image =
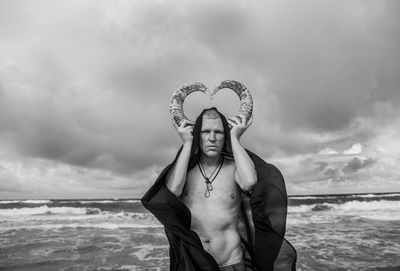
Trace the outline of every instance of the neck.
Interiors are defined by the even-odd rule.
[[[200,161],[203,165],[210,166],[215,166],[221,163],[222,157],[222,155],[220,155],[213,157],[209,157],[201,154]]]

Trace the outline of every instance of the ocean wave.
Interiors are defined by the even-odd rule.
[[[153,215],[149,213],[142,213],[122,211],[117,212],[107,211],[103,211],[98,208],[72,207],[56,207],[40,206],[42,207],[26,208],[0,209],[0,227],[12,223],[17,224],[22,222],[25,223],[48,223],[67,224],[74,223],[77,221],[84,223],[100,223],[107,221],[118,224],[131,223],[137,223],[146,225],[153,224],[157,221]]]
[[[27,208],[0,210],[0,231],[4,231],[12,229],[49,229],[72,228],[97,228],[108,229],[131,228],[157,228],[162,227],[156,218],[150,213],[139,213],[122,211],[118,212],[102,211],[98,209],[90,208],[53,207],[42,206],[37,208]]]
[[[352,197],[370,198],[377,198],[394,197],[400,197],[400,193],[384,194],[377,194],[369,193],[371,194],[356,195],[352,195]]]
[[[343,210],[399,210],[400,206],[400,201],[399,201],[398,201],[376,200],[378,201],[352,201],[346,202],[342,204],[337,204],[339,205],[333,207],[336,209]]]
[[[70,228],[75,229],[84,228],[107,229],[112,230],[121,229],[134,228],[138,229],[155,228],[161,228],[164,226],[159,223],[148,224],[134,223],[110,223],[108,222],[100,223],[79,223],[57,224],[42,224],[24,225],[18,224],[20,225],[14,225],[10,227],[6,226],[0,226],[0,232],[4,232],[12,230],[30,230],[34,229],[45,230],[49,230],[66,229]]]
[[[53,202],[50,200],[7,200],[2,200],[1,202],[0,200],[0,204],[15,204],[19,203],[30,204],[47,204]]]
[[[351,201],[343,203],[338,204],[326,203],[320,203],[307,205],[291,206],[288,207],[288,212],[296,213],[303,212],[327,211],[335,210],[352,211],[356,210],[360,211],[379,210],[400,210],[400,201],[392,201],[380,200],[378,201]]]
[[[53,202],[50,200],[24,200],[22,201],[21,202],[21,203],[30,204],[47,204]]]
[[[312,199],[316,199],[320,197],[314,196],[290,196],[287,198],[292,199],[299,200]]]
[[[337,196],[289,196],[289,199],[298,200],[315,199],[330,199],[337,198]]]
[[[64,214],[85,215],[96,214],[101,212],[101,210],[97,208],[87,208],[65,207],[49,207],[46,205],[43,206],[30,208],[25,207],[23,208],[1,209],[0,210],[0,216],[4,216],[33,215],[41,215],[60,214]]]
[[[377,198],[396,197],[400,197],[400,193],[384,194],[378,194],[370,193],[368,194],[349,194],[327,195],[321,195],[305,196],[291,196],[287,197],[290,199],[297,200],[305,200],[322,199],[326,199],[345,198]]]
[[[395,193],[391,194],[383,194],[379,196],[381,197],[400,197],[400,193]]]
[[[132,203],[141,203],[141,200],[121,200],[121,202]]]
[[[107,200],[99,200],[101,201],[95,200],[85,200],[81,201],[76,201],[82,204],[86,204],[97,203],[103,204],[114,203],[119,202],[121,201]]]
[[[364,218],[372,220],[391,221],[396,221],[400,220],[400,212],[396,211],[397,212],[378,212],[380,213],[374,212],[370,212],[358,214],[358,216]]]
[[[142,201],[138,200],[123,200],[113,199],[110,199],[106,200],[68,200],[60,201],[57,203],[66,204],[78,203],[83,204],[91,204],[95,203],[100,204],[119,203],[139,203]]]
[[[356,197],[368,198],[379,197],[379,195],[373,194],[366,194],[364,195],[353,195]]]
[[[1,202],[0,200],[0,204],[10,204],[19,203],[22,201],[18,200],[2,200]]]
[[[139,200],[86,200],[82,201],[77,201],[83,204],[100,203],[100,204],[117,203],[135,203],[142,202]]]

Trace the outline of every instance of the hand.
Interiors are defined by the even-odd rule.
[[[231,127],[230,132],[231,138],[235,138],[239,140],[241,136],[247,129],[251,124],[253,119],[253,116],[251,116],[251,119],[247,121],[247,118],[242,114],[238,114],[234,117],[232,117],[227,119],[228,123]]]
[[[191,121],[184,120],[179,127],[173,119],[172,120],[173,125],[177,131],[179,136],[185,145],[185,143],[187,143],[191,144],[193,139],[193,127],[195,123]]]

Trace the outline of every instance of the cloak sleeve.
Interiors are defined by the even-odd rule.
[[[272,165],[267,163],[252,152],[246,150],[253,161],[257,172],[257,182],[251,194],[242,193],[241,223],[244,229],[240,231],[245,258],[246,270],[267,271],[295,270],[296,251],[284,237],[286,221],[287,196],[283,178],[279,170]],[[148,209],[163,224],[170,246],[170,271],[220,271],[218,265],[213,257],[205,251],[197,234],[190,229],[191,221],[191,212],[180,200],[176,195],[169,191],[165,184],[167,173],[172,167],[180,153],[180,149],[173,162],[162,171],[156,181],[141,200],[144,207]]]
[[[220,271],[218,265],[212,256],[205,251],[197,234],[190,229],[191,214],[189,209],[184,205],[176,195],[169,191],[165,184],[167,173],[172,167],[180,153],[179,151],[173,163],[167,166],[161,173],[154,184],[143,197],[141,200],[144,207],[148,209],[164,226],[165,232],[170,245],[169,253],[170,259],[170,271]]]
[[[254,265],[256,266],[256,270],[269,271],[277,271],[296,270],[296,266],[297,254],[295,248],[284,238],[286,226],[287,206],[287,196],[284,179],[280,171],[274,165],[267,163],[262,159],[250,151],[246,150],[254,163],[257,174],[257,183],[254,187],[250,200],[250,204],[254,233],[253,250],[252,252]]]

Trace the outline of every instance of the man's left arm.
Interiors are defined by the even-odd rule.
[[[251,124],[252,120],[246,121],[246,118],[242,115],[237,115],[236,117],[228,119],[228,122],[232,127],[230,131],[232,150],[236,166],[235,175],[235,180],[243,191],[250,191],[257,182],[257,175],[254,164],[252,160],[249,156],[246,151],[242,146],[240,142],[240,138],[241,136]]]

